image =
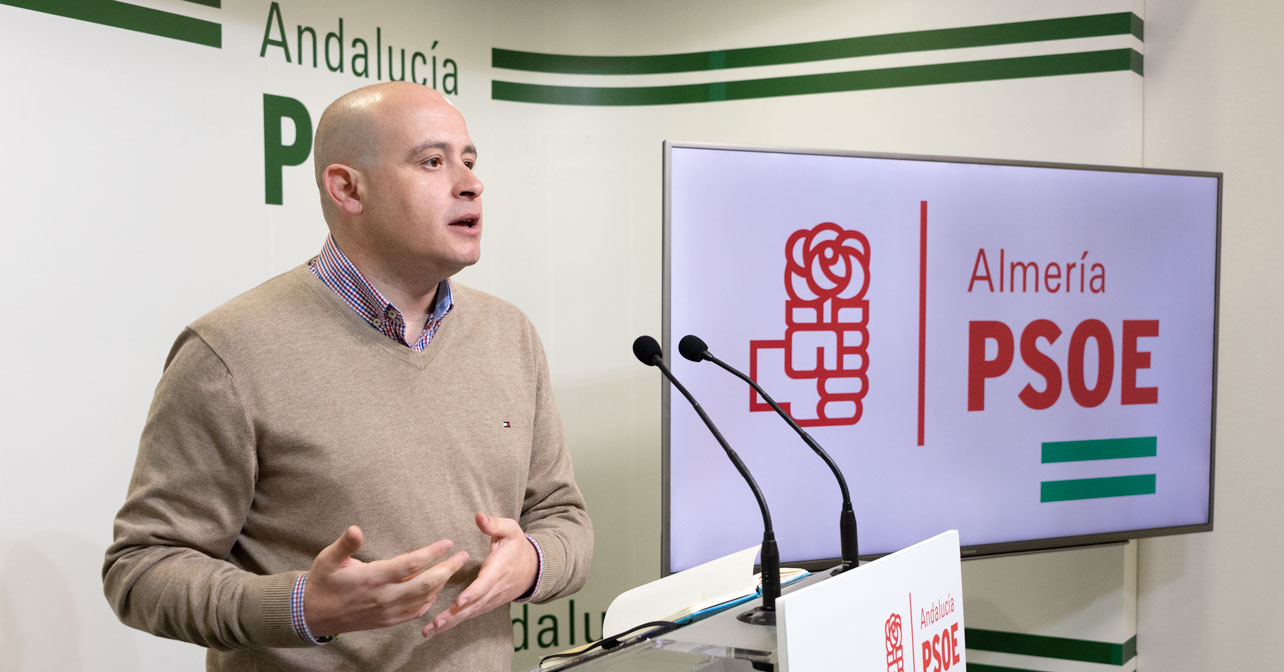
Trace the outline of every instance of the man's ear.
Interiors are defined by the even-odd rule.
[[[324,171],[322,184],[327,197],[340,210],[350,215],[360,215],[363,210],[363,189],[362,180],[364,176],[357,169],[341,164],[330,164]]]

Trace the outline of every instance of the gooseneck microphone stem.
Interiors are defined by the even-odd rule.
[[[775,602],[780,593],[780,581],[779,554],[768,506],[759,486],[737,453],[730,446],[700,405],[683,385],[678,381],[658,358],[654,364],[670,382],[687,400],[709,429],[717,441],[751,489],[761,511],[764,528],[761,556],[763,599],[761,611],[770,613],[773,617],[762,623],[774,625]]]
[[[750,377],[711,354],[702,339],[688,334],[680,343],[680,352],[687,359],[697,362],[704,360],[710,361],[747,383],[779,414],[800,437],[828,466],[838,482],[842,497],[842,509],[840,513],[840,547],[842,562],[839,572],[846,571],[857,566],[858,553],[858,542],[857,525],[847,482],[841,470],[828,453],[755,381]]]
[[[700,405],[685,387],[676,379],[663,362],[662,351],[653,338],[644,335],[634,342],[634,354],[645,364],[657,367],[668,381],[684,396],[713,435],[728,457],[749,486],[761,511],[764,529],[761,551],[762,585],[762,607],[740,615],[740,620],[756,624],[775,625],[775,602],[780,594],[780,559],[769,509],[760,487],[739,456],[731,447]]]
[[[719,444],[724,450],[735,467],[748,484],[754,495],[760,508],[766,534],[774,536],[774,532],[768,508],[759,486],[737,453],[730,446],[700,405],[683,385],[673,377],[671,373],[662,362],[657,361],[655,365],[671,383],[688,401],[709,429]]]

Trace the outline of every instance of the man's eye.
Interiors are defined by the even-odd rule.
[[[441,164],[441,159],[438,157],[432,157],[425,161],[425,165],[432,167],[439,167]]]

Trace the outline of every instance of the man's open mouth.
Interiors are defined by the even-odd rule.
[[[449,223],[452,226],[461,226],[469,228],[475,227],[480,222],[480,217],[476,215],[469,215],[460,218]]]

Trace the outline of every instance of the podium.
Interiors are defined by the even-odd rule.
[[[840,669],[881,672],[937,672],[966,669],[959,541],[957,531],[951,530],[842,574],[818,573],[787,587],[777,602],[778,622],[774,627],[745,624],[735,617],[756,603],[742,604],[705,619],[650,638],[627,642],[609,651],[599,651],[544,669],[583,672],[679,671],[688,672],[758,671],[787,672],[827,672]]]

